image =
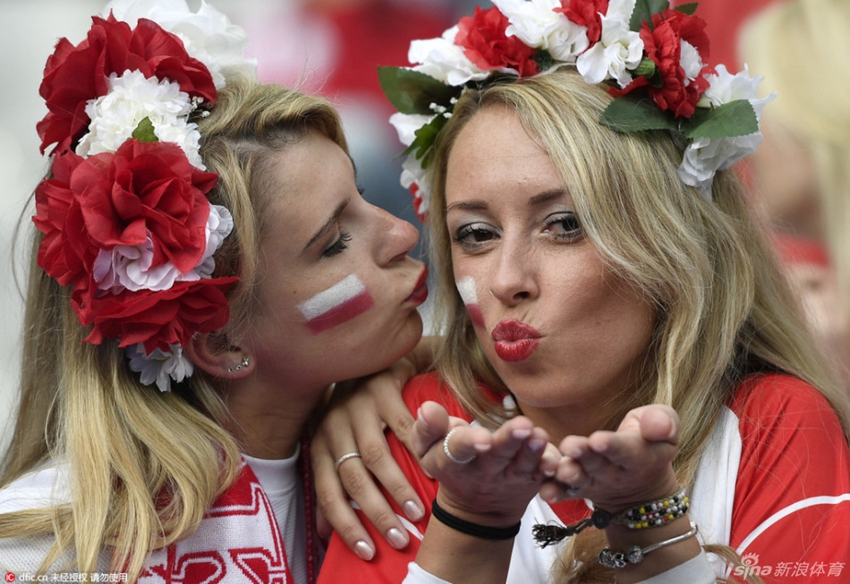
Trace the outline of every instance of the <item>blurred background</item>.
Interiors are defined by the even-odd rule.
[[[250,40],[248,54],[259,59],[259,78],[265,82],[278,82],[331,98],[342,114],[351,149],[366,198],[419,226],[408,194],[399,185],[400,161],[394,159],[403,149],[387,119],[393,111],[379,89],[376,65],[407,65],[407,50],[411,39],[438,37],[462,15],[471,14],[474,5],[491,6],[487,1],[465,0],[214,0],[210,3],[247,30]],[[93,14],[101,13],[105,0],[0,0],[0,88],[0,296],[0,416],[0,452],[4,451],[14,413],[20,351],[24,267],[23,260],[32,209],[30,195],[47,168],[47,160],[39,155],[35,125],[47,112],[38,94],[44,63],[59,38],[65,36],[75,45],[85,38]],[[709,21],[709,35],[712,40],[712,60],[734,64],[734,35],[743,16],[771,0],[703,0],[698,13]],[[15,228],[22,216],[23,233],[15,238]],[[189,0],[190,8],[197,9],[201,0]]]

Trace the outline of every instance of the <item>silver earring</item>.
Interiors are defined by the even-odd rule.
[[[235,367],[236,372],[237,371],[241,371],[242,367],[247,367],[250,363],[250,359],[247,357],[243,357],[243,358],[240,364]]]

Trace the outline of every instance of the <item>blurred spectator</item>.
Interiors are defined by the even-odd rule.
[[[778,98],[765,109],[762,123],[764,142],[751,158],[752,179],[758,198],[779,233],[780,248],[826,351],[831,352],[850,390],[850,3],[846,0],[792,0],[777,3],[760,12],[741,30],[740,59],[748,63],[752,74],[765,76],[759,90],[778,93]]]

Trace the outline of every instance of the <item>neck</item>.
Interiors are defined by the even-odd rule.
[[[597,403],[586,408],[576,404],[556,408],[548,407],[537,407],[522,403],[518,403],[522,413],[536,425],[546,430],[549,435],[549,441],[557,446],[566,436],[571,435],[587,436],[598,430],[614,430],[610,425],[611,419],[617,415],[614,411],[600,409]]]
[[[231,415],[231,422],[228,429],[240,445],[241,451],[246,455],[262,459],[281,459],[293,456],[304,428],[313,410],[320,400],[323,394],[321,389],[310,391],[293,391],[279,387],[273,388],[262,387],[251,383],[243,385],[233,384],[228,393],[228,404]]]

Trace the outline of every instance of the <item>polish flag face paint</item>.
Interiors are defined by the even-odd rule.
[[[471,277],[465,277],[457,282],[457,289],[466,307],[473,325],[480,327],[484,327],[484,320],[478,303],[477,294],[477,288],[475,280]]]
[[[310,331],[316,334],[338,326],[364,313],[374,305],[374,301],[366,287],[357,276],[352,274],[336,284],[301,303],[297,307],[307,321],[306,325]]]

